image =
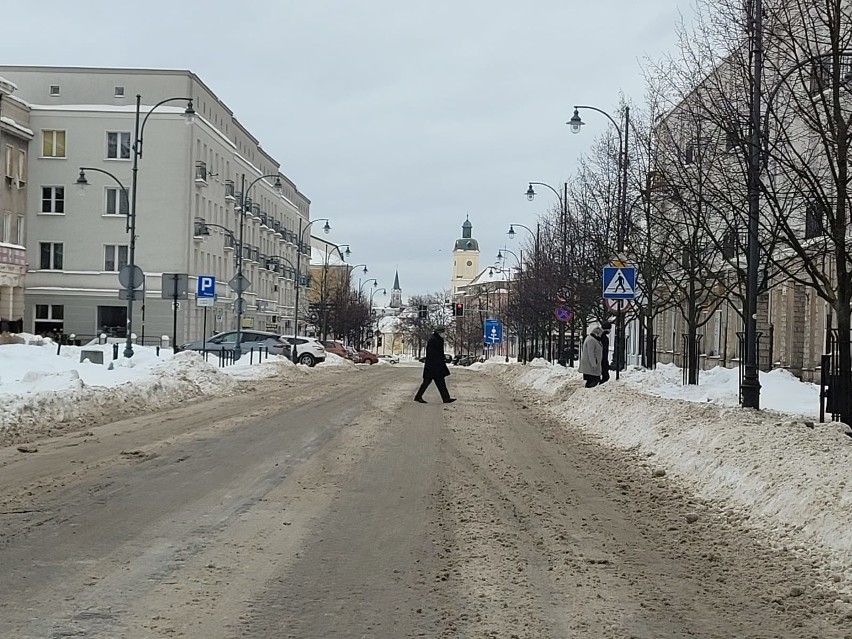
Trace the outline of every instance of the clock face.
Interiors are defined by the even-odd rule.
[[[468,267],[472,266],[473,264],[471,260],[467,260],[466,264],[467,264]]]

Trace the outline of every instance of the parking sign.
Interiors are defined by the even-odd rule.
[[[214,276],[199,275],[197,279],[197,287],[196,296],[199,298],[214,298],[216,290],[216,281]]]

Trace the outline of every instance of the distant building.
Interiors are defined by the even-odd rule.
[[[453,251],[453,263],[451,285],[450,284],[451,293],[454,297],[458,294],[460,289],[468,285],[479,272],[479,260],[480,254],[478,241],[472,237],[472,224],[467,218],[462,226],[462,237],[456,241]]]

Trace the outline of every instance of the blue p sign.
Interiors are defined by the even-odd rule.
[[[214,298],[216,289],[215,283],[216,283],[214,276],[199,275],[197,279],[197,298]]]

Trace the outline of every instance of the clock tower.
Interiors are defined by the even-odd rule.
[[[467,218],[462,226],[462,237],[456,241],[453,251],[453,260],[452,279],[450,288],[453,296],[457,294],[460,287],[464,287],[472,281],[479,272],[479,259],[480,253],[477,239],[472,238],[472,225]]]

